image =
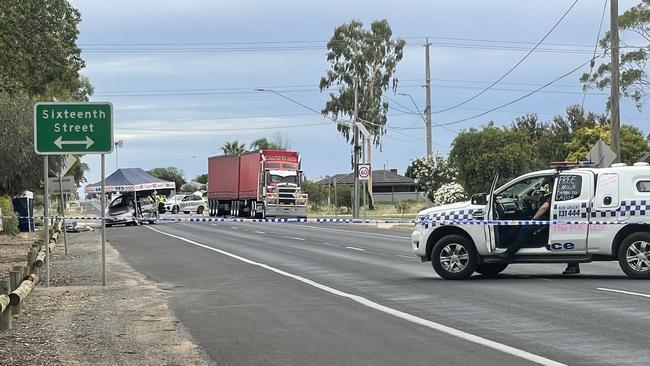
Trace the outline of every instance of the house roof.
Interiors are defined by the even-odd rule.
[[[373,170],[372,173],[373,185],[416,185],[413,179],[398,174],[394,171],[388,170]],[[354,184],[354,173],[349,173],[347,174],[337,174],[328,178],[326,178],[318,182],[320,184],[327,184],[336,182],[336,184]]]

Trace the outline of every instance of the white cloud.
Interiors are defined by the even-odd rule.
[[[180,141],[185,138],[213,136],[228,136],[247,137],[265,135],[269,135],[275,130],[288,132],[300,129],[313,129],[321,127],[330,127],[334,125],[327,120],[311,118],[307,121],[303,119],[296,119],[263,117],[259,118],[234,119],[178,121],[173,122],[160,120],[146,120],[136,124],[116,124],[116,138],[134,141],[151,141],[158,140],[163,141],[171,139],[175,141]]]

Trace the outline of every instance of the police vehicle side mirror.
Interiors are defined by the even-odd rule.
[[[487,194],[485,193],[478,193],[471,196],[471,204],[476,205],[486,205],[487,203]]]

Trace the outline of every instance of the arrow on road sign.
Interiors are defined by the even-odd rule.
[[[54,144],[60,148],[58,149],[62,149],[64,144],[65,145],[86,145],[86,149],[87,149],[94,144],[94,141],[87,136],[85,141],[64,141],[62,140],[62,136],[59,136],[57,140],[54,141]]]

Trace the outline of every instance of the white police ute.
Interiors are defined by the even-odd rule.
[[[180,212],[187,214],[194,212],[198,214],[203,214],[203,212],[207,206],[206,200],[202,197],[196,194],[178,194],[168,198],[164,204],[164,212],[170,212],[176,214]]]
[[[525,174],[496,189],[496,176],[489,194],[475,194],[470,201],[430,208],[422,211],[417,216],[415,229],[411,237],[412,250],[423,262],[431,261],[435,271],[444,279],[466,279],[475,272],[488,276],[495,276],[512,263],[585,263],[595,261],[618,261],[623,272],[630,278],[641,279],[650,278],[650,166],[646,163],[636,163],[631,166],[620,163],[607,168],[578,167],[577,165],[560,164],[551,169]],[[546,231],[523,245],[512,257],[504,258],[504,253],[517,234],[526,224],[542,226]],[[550,194],[550,221],[532,221],[533,215]]]

